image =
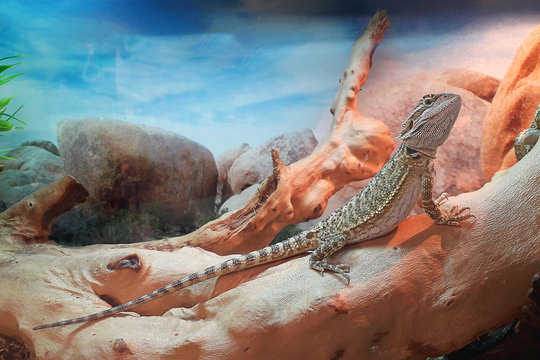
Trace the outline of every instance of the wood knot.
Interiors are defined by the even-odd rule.
[[[129,269],[133,270],[137,272],[141,269],[141,263],[138,255],[134,254],[125,257],[116,262],[108,264],[106,268],[110,271],[113,271],[126,268]]]
[[[121,338],[117,338],[114,343],[113,345],[113,349],[115,352],[122,353],[133,354],[129,348],[126,342]]]

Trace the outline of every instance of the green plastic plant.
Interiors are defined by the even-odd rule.
[[[15,121],[23,125],[28,125],[26,123],[15,116],[21,109],[22,105],[14,112],[10,114],[7,111],[7,107],[13,97],[13,96],[0,99],[0,132],[6,132],[11,130],[14,128],[17,130],[21,130],[25,129],[21,126],[17,126],[11,121]],[[12,67],[20,63],[21,62],[16,63],[7,65],[0,65],[0,86],[4,85],[15,78],[23,74],[24,73],[19,73],[11,75],[4,73]],[[25,56],[26,55],[16,55],[14,56],[0,58],[0,62],[10,59],[17,58]],[[5,156],[0,155],[0,159],[13,160],[13,158]],[[8,151],[10,149],[1,149],[0,152]],[[0,168],[5,165],[0,164]],[[0,134],[1,137],[5,135]]]

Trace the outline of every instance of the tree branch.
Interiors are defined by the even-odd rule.
[[[390,26],[385,10],[375,14],[363,35],[355,41],[347,68],[331,108],[334,118],[331,133],[328,139],[317,147],[311,155],[289,166],[283,165],[276,150],[271,151],[274,164],[274,172],[266,179],[259,190],[244,208],[232,213],[206,225],[194,232],[185,236],[143,243],[134,246],[140,248],[172,251],[186,245],[199,247],[221,254],[244,253],[266,246],[283,227],[319,217],[324,212],[329,198],[349,182],[372,177],[384,164],[389,158],[394,146],[388,128],[380,121],[362,116],[357,107],[357,96],[361,86],[366,82],[371,64],[372,55],[384,32]]]

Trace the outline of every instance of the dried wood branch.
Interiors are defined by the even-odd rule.
[[[266,246],[283,227],[319,217],[324,212],[329,198],[349,182],[372,177],[384,164],[389,158],[394,147],[388,128],[380,121],[362,116],[357,107],[358,92],[367,79],[374,50],[382,38],[384,31],[390,26],[385,10],[375,13],[363,35],[356,40],[352,48],[349,64],[344,74],[330,111],[334,114],[331,132],[327,140],[318,146],[310,156],[288,166],[282,163],[276,150],[272,151],[273,173],[263,183],[259,190],[244,208],[221,218],[204,226],[198,230],[185,236],[143,243],[135,246],[145,249],[172,250],[188,245],[200,247],[219,254],[244,253]]]

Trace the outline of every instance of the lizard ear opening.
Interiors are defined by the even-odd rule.
[[[413,120],[412,119],[412,114],[406,121],[402,123],[402,126],[401,131],[397,138],[400,139],[402,139],[403,134],[404,135],[411,129]]]
[[[402,140],[410,139],[411,138],[415,137],[422,136],[423,132],[424,132],[423,129],[424,125],[428,123],[431,118],[429,117],[422,117],[421,115],[421,117],[411,122],[411,123],[408,127],[407,131],[401,134],[398,138]]]
[[[401,127],[401,131],[397,138],[400,139],[408,132],[411,130],[416,119],[422,114],[423,110],[422,104],[423,104],[422,100],[420,100],[416,108],[402,124]]]

